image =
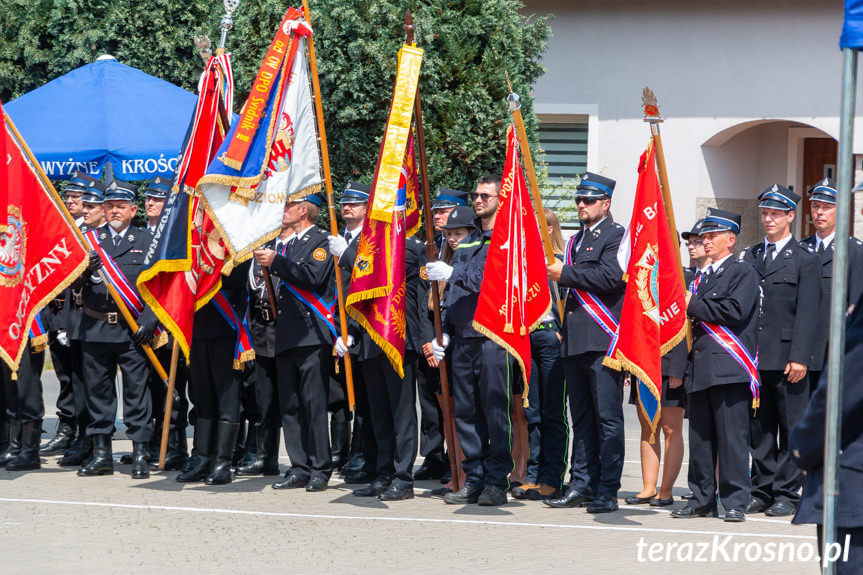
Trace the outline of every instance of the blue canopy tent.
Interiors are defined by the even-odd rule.
[[[68,179],[75,170],[82,170],[98,178],[107,162],[111,162],[116,177],[129,181],[172,176],[186,131],[197,101],[197,96],[170,83],[123,64],[111,57],[102,56],[95,62],[76,69],[8,103],[4,106],[50,179]]]

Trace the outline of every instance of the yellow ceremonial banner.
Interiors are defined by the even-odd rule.
[[[371,218],[388,223],[392,221],[393,211],[396,205],[402,167],[410,131],[415,97],[417,89],[423,50],[412,45],[403,45],[399,52],[396,83],[388,121],[382,145],[372,201],[369,212]]]

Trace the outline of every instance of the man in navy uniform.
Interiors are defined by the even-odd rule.
[[[145,197],[144,206],[147,218],[147,229],[151,234],[155,234],[158,223],[168,196],[171,190],[171,181],[164,178],[157,177],[150,181],[145,193]]]
[[[860,574],[863,570],[863,492],[860,488],[863,483],[863,384],[859,375],[863,367],[863,298],[858,298],[846,322],[846,326],[841,413],[831,415],[840,418],[840,448],[838,476],[838,496],[836,502],[837,541],[842,545],[842,553],[836,564],[836,573],[840,575]],[[827,380],[826,373],[821,379],[802,417],[791,431],[789,442],[789,451],[795,464],[806,472],[801,500],[792,524],[816,524],[820,556],[824,556],[822,545],[823,538],[824,462]],[[847,561],[841,557],[847,552]]]
[[[821,264],[821,284],[822,294],[819,315],[818,338],[814,353],[813,363],[810,367],[809,374],[810,391],[813,393],[818,384],[826,357],[829,332],[829,313],[832,289],[836,207],[836,184],[831,178],[825,178],[810,189],[810,213],[816,232],[813,236],[804,239],[800,242],[806,244],[819,256]],[[849,238],[848,297],[848,304],[854,303],[863,289],[863,243],[855,238]]]
[[[334,300],[333,259],[327,248],[328,233],[314,225],[325,198],[319,193],[286,204],[283,222],[293,230],[282,249],[256,249],[255,258],[259,264],[270,268],[275,280],[283,281],[278,298],[276,353],[281,418],[286,447],[291,463],[284,480],[273,484],[274,489],[304,488],[310,492],[326,490],[332,469],[332,463],[327,416],[327,395],[330,360],[336,332],[331,305]]]
[[[749,408],[753,401],[752,386],[757,386],[756,338],[758,316],[758,276],[752,266],[733,257],[733,251],[740,228],[740,215],[711,207],[700,232],[703,244],[711,263],[707,271],[695,273],[694,292],[687,292],[687,313],[693,321],[693,344],[684,384],[687,392],[687,407],[690,423],[689,485],[693,495],[687,506],[672,512],[672,517],[687,518],[717,515],[716,497],[717,487],[716,472],[718,463],[718,492],[726,511],[725,522],[744,522],[750,487],[748,463],[749,427]]]
[[[797,242],[790,231],[800,196],[781,185],[775,183],[759,196],[761,219],[766,235],[763,241],[745,250],[740,257],[754,266],[759,275],[762,296],[758,330],[758,362],[761,386],[760,405],[751,421],[752,491],[747,513],[765,512],[771,516],[783,516],[793,514],[798,500],[803,476],[790,459],[787,446],[789,432],[803,414],[809,399],[809,367],[814,364],[818,330],[821,293],[821,263],[809,245]]]
[[[625,289],[622,271],[617,260],[617,251],[625,229],[612,221],[609,212],[615,180],[587,172],[582,177],[575,194],[581,229],[570,241],[565,264],[557,261],[548,266],[548,278],[567,290],[562,346],[562,354],[573,429],[573,448],[570,485],[562,497],[544,501],[550,507],[574,507],[586,504],[589,513],[607,513],[618,509],[617,495],[620,485],[624,459],[623,375],[601,364],[611,341],[622,307]]]
[[[477,503],[489,506],[503,505],[507,502],[508,476],[513,466],[510,444],[512,430],[510,412],[512,389],[510,374],[514,373],[513,361],[504,348],[474,329],[472,323],[478,301],[489,244],[496,217],[501,180],[499,176],[486,176],[481,178],[472,196],[478,227],[458,244],[451,266],[441,261],[426,265],[428,278],[432,281],[448,281],[448,294],[444,305],[442,346],[434,339],[432,344],[435,359],[442,360],[452,335],[453,346],[451,365],[453,384],[453,401],[456,430],[465,458],[461,465],[466,475],[464,486],[458,492],[445,494],[444,499],[447,504]]]
[[[347,392],[343,359],[339,359],[339,374],[331,373],[331,382],[339,384],[331,386],[329,402],[333,414],[330,420],[334,466],[341,467],[346,484],[368,483],[374,480],[377,467],[377,448],[370,413],[369,403],[361,370],[358,365],[352,372],[355,395],[355,408],[353,426],[353,437],[348,445],[349,413],[347,407]],[[329,236],[328,241],[331,254],[339,259],[343,291],[346,297],[348,293],[371,188],[364,184],[349,181],[340,195],[341,216],[345,223],[344,236]],[[357,363],[360,347],[351,349],[351,360]],[[348,326],[358,326],[353,318],[347,317]]]
[[[94,444],[94,454],[78,471],[79,476],[114,474],[111,443],[117,406],[115,376],[118,365],[123,375],[123,413],[128,435],[133,441],[132,477],[137,479],[149,477],[147,445],[153,434],[151,398],[147,384],[149,369],[140,345],[149,343],[158,324],[155,314],[146,306],[138,319],[139,329],[131,334],[97,271],[103,264],[97,252],[92,251],[90,265],[79,282],[83,283],[81,333],[87,405],[90,416],[87,432]],[[130,225],[137,210],[135,203],[136,186],[115,179],[106,189],[104,210],[109,224],[97,228],[99,242],[131,285],[135,284],[152,237],[146,230]]]

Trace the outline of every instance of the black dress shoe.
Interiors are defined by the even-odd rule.
[[[499,506],[507,503],[506,491],[497,486],[491,485],[487,485],[479,496],[477,502],[481,506]]]
[[[79,436],[72,444],[71,446],[59,460],[58,465],[62,467],[80,467],[84,462],[88,460],[92,453],[92,443],[91,439],[85,436]]]
[[[377,480],[377,479],[366,487],[358,489],[353,491],[353,495],[359,497],[376,497],[386,491],[390,484],[382,480]]]
[[[672,496],[667,499],[653,498],[650,502],[650,506],[655,507],[662,507],[669,506],[673,505],[674,501],[674,497]]]
[[[328,481],[325,477],[317,476],[310,479],[305,488],[307,492],[319,492],[327,490]]]
[[[362,471],[355,473],[345,474],[343,478],[345,484],[349,484],[353,485],[369,483],[375,479],[372,474]]]
[[[92,438],[94,446],[93,456],[78,470],[77,476],[95,476],[109,474],[113,474],[113,459],[111,445],[111,436],[107,435],[96,435]]]
[[[41,455],[55,455],[65,452],[71,445],[75,437],[75,428],[71,425],[67,423],[61,422],[58,426],[55,436],[39,449]]]
[[[394,482],[382,493],[378,497],[379,500],[384,501],[394,501],[412,499],[414,498],[414,494],[413,485],[398,482]]]
[[[619,507],[617,498],[606,495],[602,495],[597,497],[594,501],[587,505],[586,511],[593,514],[606,513],[617,511]]]
[[[689,506],[672,511],[671,517],[680,518],[709,517],[717,517],[717,512],[715,508],[711,506],[706,506],[698,508]]]
[[[365,465],[365,461],[361,451],[356,451],[351,453],[341,470],[344,475],[356,474],[362,471]]]
[[[655,494],[647,497],[639,497],[636,495],[626,497],[624,501],[628,505],[636,505],[652,503],[656,496]]]
[[[121,464],[131,464],[133,461],[133,455],[129,453],[125,454],[124,454],[120,457],[118,462]]]
[[[282,481],[276,482],[272,484],[272,488],[277,490],[288,489],[294,489],[306,487],[309,482],[308,476],[304,476],[294,473],[289,472]]]
[[[745,515],[743,511],[731,509],[726,511],[724,519],[725,522],[745,522]]]
[[[770,506],[770,504],[760,498],[755,496],[751,496],[750,500],[746,508],[745,513],[751,514],[752,513],[760,513],[766,511]]]
[[[457,492],[451,492],[444,495],[444,501],[448,504],[466,504],[477,503],[479,497],[483,490],[478,486],[470,484],[466,484]]]
[[[413,474],[414,480],[418,481],[427,480],[436,480],[441,479],[448,468],[440,464],[427,464],[425,463]]]
[[[796,509],[795,505],[786,501],[777,501],[765,511],[765,515],[773,517],[778,517],[791,515],[795,513]]]
[[[566,508],[581,507],[588,503],[594,501],[594,497],[585,493],[574,487],[570,486],[564,494],[563,496],[555,499],[544,500],[543,503],[554,508]]]
[[[131,475],[133,479],[144,479],[149,478],[149,455],[147,449],[148,447],[146,442],[133,442],[132,467]]]

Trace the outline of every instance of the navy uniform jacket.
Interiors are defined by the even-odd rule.
[[[259,310],[263,309],[272,316],[269,297],[265,286],[262,292],[254,288],[249,281],[250,320],[249,325],[256,356],[274,358],[276,354],[275,350],[276,338],[276,326],[275,317],[271,317],[267,322]],[[250,275],[254,275],[256,284],[260,286],[264,286],[262,267],[253,259],[251,263]],[[277,278],[271,277],[274,291],[277,297],[281,286]],[[262,246],[271,249],[275,249],[275,239]]]
[[[195,313],[192,339],[215,339],[225,337],[236,338],[237,333],[217,309],[214,301],[213,299]],[[221,291],[231,305],[238,319],[242,323],[247,305],[247,298],[246,285],[250,263],[247,261],[241,264],[236,265],[228,276],[222,276],[222,284]]]
[[[716,386],[750,381],[749,376],[742,366],[709,335],[697,322],[702,321],[728,327],[753,357],[756,357],[759,283],[758,274],[749,263],[736,260],[731,256],[714,272],[706,279],[702,279],[698,292],[692,296],[687,308],[687,315],[693,319],[693,345],[685,383],[686,392],[692,393]]]
[[[792,237],[770,264],[764,262],[765,247],[763,242],[746,249],[740,254],[740,258],[752,264],[759,276],[762,293],[758,330],[759,370],[784,370],[788,362],[797,362],[812,368],[816,352],[813,340],[818,332],[821,291],[821,267],[818,258],[809,246],[798,242]]]
[[[296,287],[316,293],[328,304],[335,300],[335,293],[333,277],[334,269],[333,259],[328,250],[328,233],[316,226],[312,226],[288,248],[285,256],[276,255],[271,266],[274,281],[281,279]],[[299,347],[306,346],[332,345],[335,339],[326,322],[304,304],[283,285],[278,294],[278,306],[276,354]]]
[[[839,528],[863,527],[863,492],[860,488],[863,483],[863,383],[859,375],[863,368],[863,300],[858,298],[855,310],[846,325],[846,341],[843,372],[843,389],[839,470],[839,492],[837,504],[837,521]],[[810,523],[821,524],[823,520],[823,462],[824,458],[827,374],[825,370],[801,420],[797,423],[790,434],[789,451],[796,464],[807,472],[803,486],[802,497],[793,523]]]
[[[405,267],[406,279],[406,315],[405,352],[412,351],[420,355],[423,343],[433,340],[432,326],[427,311],[427,302],[429,286],[428,280],[421,277],[421,269],[426,265],[425,248],[424,243],[415,236],[406,239],[406,263]],[[370,359],[383,353],[382,349],[372,340],[367,331],[356,322],[352,322],[349,331],[357,343],[356,347],[358,359],[363,360]],[[355,259],[356,253],[355,245],[352,241],[353,255],[351,259]],[[340,257],[340,265],[344,259]]]
[[[825,250],[819,254],[816,250],[817,240],[815,235],[802,239],[801,243],[808,245],[821,261],[821,284],[822,294],[819,311],[818,338],[817,342],[814,346],[814,355],[813,364],[809,367],[815,371],[821,371],[826,360],[826,352],[829,335],[829,322],[832,286],[834,249],[835,238]],[[848,305],[856,301],[857,297],[863,290],[863,242],[855,238],[849,238],[848,294],[847,301]]]
[[[619,320],[623,303],[626,284],[623,280],[623,273],[617,261],[617,251],[625,229],[607,217],[593,230],[588,232],[582,242],[581,249],[575,254],[575,247],[578,243],[578,236],[572,244],[572,257],[573,265],[564,265],[559,282],[560,287],[581,289],[592,293],[608,308],[615,319]],[[567,289],[561,357],[568,357],[588,352],[607,351],[611,338],[592,318],[577,299],[570,289]],[[586,234],[584,227],[578,234]]]
[[[453,337],[472,338],[481,338],[486,337],[471,326],[478,302],[492,230],[482,232],[479,220],[476,229],[460,241],[455,250],[452,262],[453,272],[447,283],[446,299],[442,304],[442,318],[444,331]]]
[[[117,343],[130,342],[130,331],[103,282],[94,283],[86,271],[76,284],[82,287],[82,306],[99,313],[118,313],[118,321],[114,324],[82,314],[79,333],[81,340],[86,342]],[[129,227],[117,247],[115,249],[110,227],[106,224],[97,229],[100,242],[106,253],[110,255],[131,284],[135,285],[143,264],[145,256],[153,236],[145,229],[134,226]],[[157,325],[157,319],[151,309],[147,305],[138,319],[138,325]]]

